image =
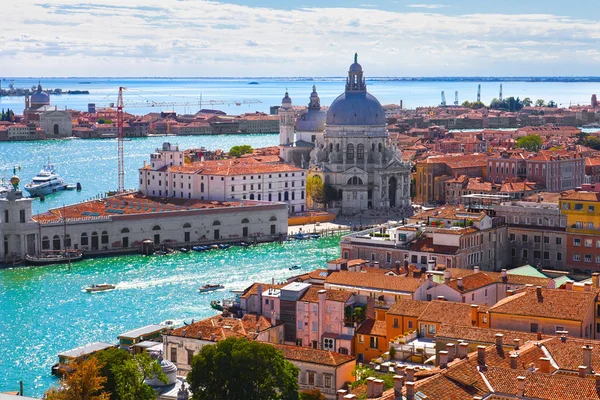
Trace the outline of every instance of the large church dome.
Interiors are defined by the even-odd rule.
[[[357,61],[356,53],[354,62],[349,69],[345,92],[335,99],[327,111],[326,125],[350,125],[354,126],[377,125],[386,125],[385,111],[377,99],[366,91],[366,84],[361,66]]]
[[[40,106],[49,105],[50,103],[50,98],[48,94],[42,91],[42,87],[39,83],[38,86],[37,91],[32,94],[31,97],[31,105],[34,106]]]

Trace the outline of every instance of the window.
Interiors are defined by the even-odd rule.
[[[588,208],[588,212],[594,212],[595,210],[595,206],[591,205],[589,205]]]
[[[20,223],[24,223],[26,222],[25,219],[25,210],[20,210]]]
[[[81,246],[88,246],[88,238],[87,233],[82,233],[81,235],[80,242]]]
[[[534,259],[540,259],[541,255],[541,252],[539,251],[534,251]]]
[[[371,253],[371,261],[376,261],[376,255],[375,253]]]
[[[557,256],[556,257],[557,261],[562,261],[562,254],[563,253],[557,252]]]
[[[576,246],[581,246],[581,239],[579,238],[574,238],[573,241],[573,245]]]
[[[421,264],[427,264],[427,256],[421,256]]]
[[[387,252],[386,255],[386,261],[387,263],[391,263],[392,259],[392,255],[391,252]]]
[[[512,257],[516,257],[516,248],[513,247],[511,250],[511,255]]]
[[[194,351],[192,350],[187,350],[187,364],[191,366],[194,354]]]
[[[544,251],[544,260],[549,260],[550,258],[550,253],[548,251]]]
[[[353,161],[354,159],[354,145],[350,143],[347,145],[346,158],[349,161]]]
[[[536,235],[535,237],[534,235],[534,242],[536,243],[540,243],[541,241],[541,237]]]
[[[594,223],[592,222],[588,222],[586,225],[587,229],[594,229]]]
[[[303,330],[303,325],[304,325],[303,321],[299,320],[297,322],[297,329],[299,330]]]
[[[357,147],[357,159],[359,160],[363,160],[364,158],[364,145],[362,144],[358,144]]]
[[[307,373],[308,377],[308,385],[313,386],[315,385],[315,373],[313,372],[309,372]]]
[[[101,243],[104,244],[108,244],[109,242],[109,237],[107,232],[105,231],[104,230],[101,234]]]
[[[373,349],[378,349],[378,337],[371,336],[370,339],[370,348]]]
[[[591,239],[585,239],[584,243],[585,247],[592,247],[593,245],[593,240]]]
[[[533,333],[537,333],[538,331],[538,324],[536,323],[531,323],[530,326],[530,332]]]
[[[522,242],[527,242],[528,240],[528,235],[523,234],[522,237]]]
[[[550,238],[547,236],[544,237],[544,242],[545,244],[549,244],[550,242]]]
[[[509,238],[510,241],[514,241],[515,239],[515,235],[514,233],[510,233]]]
[[[398,328],[399,327],[398,318],[394,318],[393,321],[393,326],[394,328]]]
[[[574,254],[573,257],[573,261],[577,261],[577,262],[581,261],[581,259],[580,254]]]
[[[169,360],[175,364],[177,363],[177,347],[171,347],[171,360]]]
[[[557,245],[561,245],[562,243],[562,239],[561,237],[557,237],[556,239],[556,243]]]
[[[577,226],[575,227],[580,229],[583,228],[583,222],[579,221],[577,221],[575,225]]]
[[[318,330],[318,322],[314,321],[312,323],[312,332],[317,332]]]
[[[592,262],[592,255],[587,254],[585,255],[584,256],[584,261],[587,262]]]
[[[304,311],[303,310],[303,303],[299,302],[298,301],[297,310],[300,312]]]
[[[434,324],[428,324],[428,333],[434,335],[436,332],[436,325]]]
[[[472,292],[471,301],[474,301],[475,299],[475,294],[473,293]]]
[[[50,241],[48,237],[46,236],[45,235],[42,239],[42,249],[44,249],[45,250],[50,248]]]
[[[4,221],[5,223],[9,223],[9,212],[8,210],[4,210]]]
[[[324,375],[324,384],[326,388],[331,388],[331,386],[332,380],[330,375]]]
[[[358,342],[360,343],[364,343],[364,335],[358,335]]]
[[[524,258],[528,258],[528,249],[523,249],[522,253],[522,257]]]
[[[407,329],[413,329],[413,321],[408,321],[407,327],[409,328]]]
[[[574,210],[583,210],[583,204],[579,203],[575,203],[574,206]]]

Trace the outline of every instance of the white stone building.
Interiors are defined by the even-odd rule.
[[[212,160],[188,163],[185,162],[184,152],[179,150],[178,146],[165,142],[162,148],[151,154],[150,163],[139,170],[139,190],[146,195],[170,198],[212,200],[219,201],[242,200],[252,200],[287,203],[290,213],[305,212],[305,189],[306,171],[289,164],[279,162],[279,158],[275,156],[248,157],[220,160]]]
[[[70,113],[66,111],[55,109],[56,110],[42,112],[40,115],[40,126],[45,132],[47,138],[58,138],[71,137],[73,132],[72,117]]]

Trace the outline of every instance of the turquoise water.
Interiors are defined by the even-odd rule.
[[[59,352],[96,341],[116,342],[118,334],[138,327],[171,319],[178,321],[204,318],[215,314],[209,306],[210,300],[223,298],[230,289],[242,289],[256,281],[270,282],[273,277],[277,282],[302,272],[325,266],[326,260],[339,257],[339,238],[325,238],[320,240],[265,244],[244,249],[239,247],[200,253],[193,252],[162,257],[128,256],[92,259],[73,264],[70,270],[65,266],[7,269],[0,271],[0,392],[18,389],[18,380],[24,380],[25,394],[39,396],[56,381],[50,374],[50,368]],[[117,289],[108,292],[91,294],[82,291],[89,283],[116,283]],[[226,290],[203,294],[198,293],[198,288],[205,283],[223,283]],[[288,271],[290,265],[302,265],[302,271]]]
[[[0,142],[0,179],[5,176],[8,180],[12,175],[14,166],[20,166],[21,170],[17,171],[23,185],[31,180],[40,170],[50,157],[58,173],[69,183],[81,182],[82,192],[72,191],[63,191],[46,197],[45,203],[36,199],[33,204],[34,213],[68,204],[76,203],[117,188],[117,139],[81,139],[79,140],[61,140],[26,142]],[[124,143],[125,167],[125,188],[138,188],[138,168],[142,167],[144,161],[148,161],[151,153],[165,141],[179,144],[181,149],[205,147],[212,150],[219,149],[229,150],[235,144],[249,144],[255,148],[275,145],[279,143],[278,134],[261,134],[257,135],[219,135],[135,138]]]

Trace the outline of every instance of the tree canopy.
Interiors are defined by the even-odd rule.
[[[528,151],[536,152],[540,150],[542,145],[542,140],[540,136],[535,134],[529,134],[531,135],[524,136],[518,139],[517,138],[516,148],[522,148]]]
[[[284,359],[283,354],[271,345],[254,341],[251,342],[243,338],[229,338],[214,345],[204,346],[200,352],[193,358],[190,372],[187,377],[194,400],[298,400],[298,368],[288,361]]]
[[[245,154],[252,154],[253,152],[253,148],[249,145],[237,145],[230,148],[229,154],[230,156],[238,158]]]
[[[104,385],[106,382],[106,377],[101,376],[100,371],[103,366],[96,358],[93,357],[81,362],[74,361],[69,365],[71,372],[66,374],[60,381],[58,387],[53,387],[46,392],[45,396],[46,400],[110,400],[109,394],[104,392]]]
[[[110,348],[94,354],[94,357],[98,360],[100,365],[104,365],[100,369],[100,375],[106,378],[106,381],[104,385],[104,391],[110,394],[110,398],[113,400],[118,400],[117,387],[114,370],[122,367],[125,362],[131,360],[132,356],[125,350],[117,348]]]
[[[311,389],[313,390],[309,390],[301,391],[299,394],[299,400],[327,400],[325,396],[326,395],[323,395],[319,389]]]
[[[316,175],[308,177],[306,181],[306,192],[307,196],[313,203],[314,206],[320,203],[324,203],[324,184],[320,176]]]
[[[159,363],[151,358],[147,353],[143,352],[124,362],[119,366],[113,368],[115,379],[117,395],[120,400],[156,400],[156,394],[152,388],[144,382],[147,379],[151,379],[155,377],[166,383],[168,379],[163,372]]]

